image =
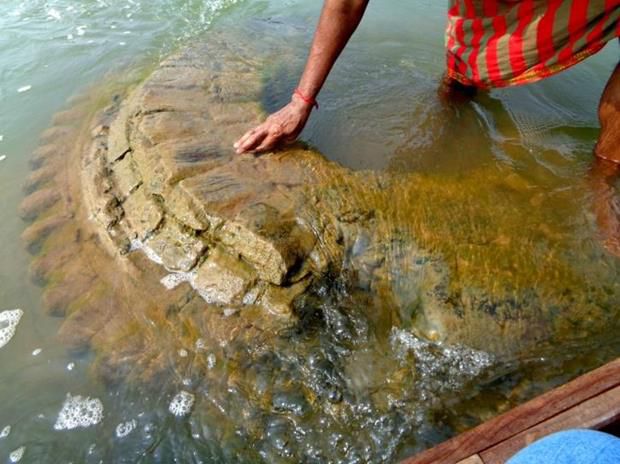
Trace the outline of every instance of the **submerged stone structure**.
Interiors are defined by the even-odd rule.
[[[94,307],[110,307],[101,317],[115,319],[132,300],[152,299],[160,306],[170,305],[179,297],[218,306],[257,307],[282,322],[292,317],[295,300],[337,276],[378,296],[392,318],[414,320],[421,335],[477,345],[472,323],[488,333],[490,320],[502,319],[520,333],[511,338],[547,339],[552,333],[542,312],[548,304],[540,298],[562,304],[553,294],[579,285],[580,278],[561,255],[541,262],[530,245],[531,258],[519,254],[519,234],[507,235],[522,218],[493,216],[503,205],[491,205],[478,196],[479,207],[472,207],[472,194],[489,182],[508,192],[506,204],[525,192],[533,204],[544,200],[514,173],[502,178],[473,173],[466,180],[434,179],[415,174],[398,175],[346,169],[301,145],[261,156],[233,154],[232,143],[239,134],[261,120],[261,52],[258,44],[236,44],[224,34],[213,34],[205,44],[192,46],[163,61],[146,80],[118,95],[76,98],[70,109],[55,116],[52,127],[44,133],[31,162],[34,170],[24,187],[29,194],[22,203],[20,215],[32,223],[23,234],[26,244],[37,256],[32,268],[34,277],[45,284],[44,305],[50,313],[69,315],[66,327]],[[448,208],[469,210],[469,217],[485,215],[479,223],[497,221],[485,231],[475,224],[481,245],[471,244],[472,232],[450,220]],[[522,236],[524,244],[534,237],[554,246],[553,232],[543,226],[533,234]],[[92,323],[66,330],[72,334],[99,331]],[[589,307],[600,306],[601,298],[618,289],[602,288]],[[501,268],[503,258],[514,260],[504,280]],[[457,327],[467,312],[469,337]],[[498,273],[483,271],[497,257]],[[519,261],[528,259],[539,268],[526,270]],[[111,102],[101,110],[96,108],[105,97]],[[116,292],[119,285],[128,289],[122,297]]]
[[[528,352],[549,352],[557,341],[578,342],[616,320],[620,292],[613,269],[572,265],[571,242],[561,235],[562,211],[550,221],[545,195],[514,173],[502,175],[490,169],[450,178],[407,173],[353,171],[300,144],[269,154],[235,156],[232,144],[238,136],[265,116],[261,107],[263,54],[258,40],[239,43],[239,35],[212,32],[205,43],[194,45],[164,60],[147,78],[133,84],[89,92],[71,101],[68,109],[56,115],[34,155],[20,214],[29,224],[22,236],[33,256],[32,277],[44,287],[43,306],[50,314],[64,317],[60,335],[71,349],[94,349],[97,373],[108,379],[198,378],[212,383],[208,395],[222,401],[231,389],[253,392],[245,400],[259,411],[274,411],[287,417],[306,417],[312,408],[342,424],[356,417],[353,406],[360,383],[368,382],[369,400],[380,411],[393,411],[394,399],[421,393],[412,379],[428,382],[427,396],[443,391],[428,376],[451,377],[447,389],[458,387],[457,366],[466,382],[489,365],[491,357],[464,348],[461,358],[443,344],[459,344],[509,357]],[[394,358],[371,379],[355,376],[371,354],[353,349],[366,343],[392,344]],[[339,347],[336,351],[300,336],[308,356],[292,353],[285,334],[309,331],[321,324]],[[228,409],[249,421],[247,427],[262,437],[265,425],[229,398]],[[283,378],[270,384],[259,367],[265,364],[284,373]],[[535,207],[526,213],[512,206],[525,200]],[[417,355],[424,372],[416,374],[416,366],[407,350]],[[347,353],[339,367],[333,353]],[[277,353],[279,348],[289,350],[288,358]]]

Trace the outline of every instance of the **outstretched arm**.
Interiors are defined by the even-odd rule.
[[[265,122],[249,131],[234,144],[237,153],[250,152],[260,152],[269,150],[283,142],[289,142],[295,140],[304,127],[313,108],[312,102],[318,94],[335,62],[360,22],[369,0],[325,0],[308,59],[297,89],[303,97],[294,93],[289,103],[279,111],[269,116]]]

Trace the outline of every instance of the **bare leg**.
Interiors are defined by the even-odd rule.
[[[616,67],[611,76],[602,95],[599,107],[599,116],[601,128],[600,136],[594,151],[596,156],[615,163],[620,163],[620,62]]]
[[[601,159],[594,160],[591,170],[589,178],[593,193],[593,208],[602,242],[606,249],[613,254],[620,257],[620,196],[614,186],[615,181],[620,177],[620,164]]]
[[[470,101],[477,93],[477,88],[472,86],[468,86],[457,81],[445,75],[444,76],[438,90],[441,100],[454,103],[460,103]]]

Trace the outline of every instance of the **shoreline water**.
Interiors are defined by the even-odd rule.
[[[388,160],[388,169],[456,176],[478,167],[498,166],[499,172],[514,176],[514,189],[537,188],[550,197],[564,198],[562,191],[573,191],[577,199],[587,200],[587,191],[580,183],[590,164],[589,154],[595,133],[595,86],[576,96],[569,90],[593,79],[601,90],[605,80],[605,65],[613,54],[608,51],[569,74],[524,90],[494,92],[449,124],[435,104],[435,70],[441,70],[440,43],[421,50],[410,50],[409,40],[422,39],[401,28],[379,40],[391,13],[381,12],[370,22],[339,66],[321,98],[325,104],[303,137],[339,162],[352,167],[385,167],[387,153],[397,153]],[[0,396],[8,401],[0,412],[0,428],[10,424],[13,430],[0,447],[7,454],[25,442],[27,459],[52,455],[56,458],[75,459],[76,453],[94,462],[110,451],[103,449],[90,453],[85,441],[97,442],[98,427],[83,430],[81,435],[54,435],[51,428],[67,394],[100,397],[105,404],[106,429],[142,416],[144,404],[128,407],[123,401],[124,390],[109,391],[88,376],[89,356],[67,354],[55,338],[59,322],[39,311],[40,289],[30,284],[28,269],[30,258],[18,243],[23,224],[15,212],[22,197],[21,185],[28,171],[28,155],[36,147],[36,136],[46,127],[51,116],[79,88],[90,85],[111,67],[122,68],[118,60],[131,62],[146,52],[157,62],[162,46],[165,51],[178,46],[175,37],[161,31],[168,25],[148,29],[156,22],[148,9],[142,9],[144,23],[134,32],[129,25],[141,22],[139,13],[128,18],[132,3],[119,2],[118,8],[130,7],[121,17],[129,22],[102,25],[98,16],[100,46],[91,58],[92,49],[71,48],[72,41],[84,39],[86,45],[96,26],[81,27],[95,13],[85,11],[67,31],[64,26],[49,33],[47,50],[38,34],[59,19],[48,11],[35,11],[31,19],[7,27],[14,35],[20,27],[25,34],[31,27],[33,35],[20,38],[27,46],[14,42],[0,58],[10,64],[3,71],[2,101],[13,110],[0,116],[0,154],[8,157],[0,163],[0,192],[3,196],[0,231],[4,244],[1,253],[0,310],[22,307],[26,313],[12,342],[0,351],[0,364],[6,366],[4,381],[0,384]],[[301,55],[306,46],[316,6],[303,3],[301,16],[287,24],[287,13],[279,3],[244,5],[219,19],[223,23],[236,21],[235,15],[257,15],[267,22],[281,22],[285,36],[294,36]],[[271,82],[265,98],[267,108],[274,108],[288,96],[283,90],[294,81],[302,59],[299,55],[290,66],[274,61],[274,69],[282,69],[282,87]],[[166,398],[150,398],[151,419],[139,422],[143,427],[167,420],[160,412],[168,406]],[[583,235],[583,254],[597,247],[594,238]],[[65,452],[54,447],[59,437],[68,441]],[[576,221],[588,222],[588,207],[575,217]],[[134,441],[127,448],[133,452],[147,445]],[[139,438],[152,444],[153,429]],[[603,265],[615,265],[613,259],[603,255]],[[57,1],[65,8],[55,9],[61,15],[70,7]],[[359,76],[355,86],[349,82],[352,74]],[[543,115],[532,120],[523,119],[532,114]],[[441,25],[441,16],[428,22]],[[392,56],[382,55],[389,49],[395,50]],[[134,43],[131,39],[139,35],[146,36]],[[549,381],[550,385],[561,381],[561,377]],[[25,54],[19,62],[19,49]],[[372,44],[378,48],[369,53]],[[274,39],[274,55],[278,52]]]

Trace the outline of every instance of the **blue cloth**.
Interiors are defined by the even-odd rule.
[[[614,436],[599,431],[575,429],[555,433],[545,437],[531,444],[514,455],[506,464],[620,464],[620,439]]]

